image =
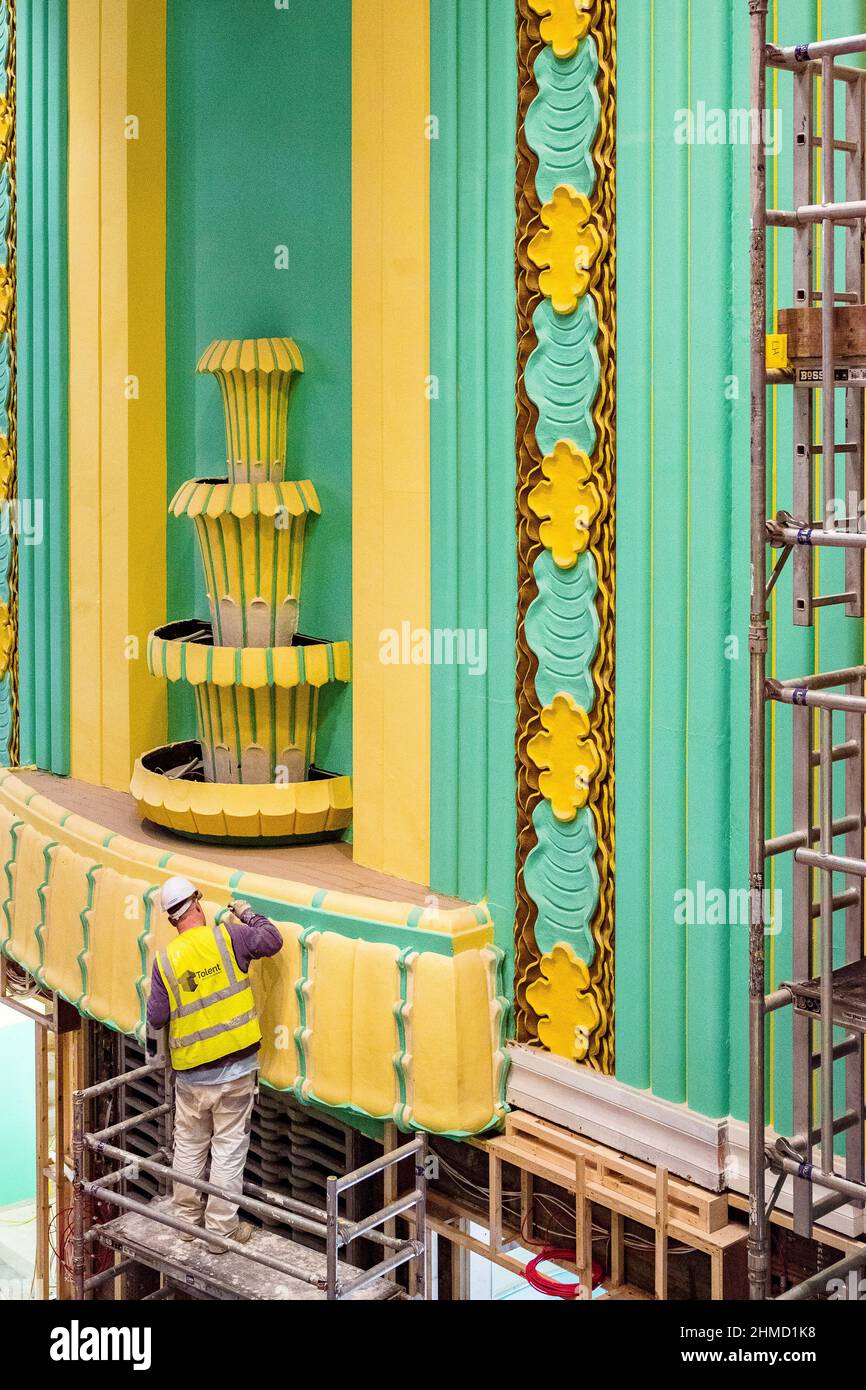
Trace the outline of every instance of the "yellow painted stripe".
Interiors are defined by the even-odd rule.
[[[429,0],[404,0],[397,6],[378,0],[353,0],[353,573],[355,857],[360,863],[425,884],[429,878],[430,671],[425,665],[383,665],[379,657],[383,632],[430,627],[429,410],[424,385],[429,369],[429,145],[424,130],[429,111]]]
[[[127,50],[128,57],[127,112],[138,118],[138,139],[124,141],[127,150],[128,344],[129,373],[136,375],[139,399],[129,403],[128,466],[128,559],[131,581],[128,599],[127,633],[136,641],[137,658],[129,663],[130,744],[116,773],[126,787],[135,759],[142,751],[165,742],[167,727],[167,687],[149,675],[145,658],[148,632],[165,620],[167,571],[166,348],[165,282],[166,234],[166,0],[136,0],[128,5]]]
[[[130,370],[129,356],[127,156],[124,123],[128,108],[126,100],[127,62],[126,39],[128,0],[101,5],[100,40],[101,92],[100,161],[101,432],[100,497],[102,528],[101,583],[103,688],[102,773],[106,786],[123,788],[131,770],[127,765],[130,751],[129,667],[124,650],[128,627],[129,592],[137,577],[130,574],[128,549],[129,471],[128,431],[130,412],[125,383]],[[114,733],[110,741],[105,738],[106,725]]]
[[[71,775],[101,784],[102,660],[100,574],[102,546],[100,496],[101,419],[100,408],[100,130],[100,0],[68,0],[68,89],[69,111],[68,193],[69,317],[70,348],[69,361],[69,498]]]
[[[70,480],[71,774],[118,789],[126,789],[136,754],[163,739],[166,721],[166,691],[148,677],[144,658],[147,632],[165,617],[165,91],[165,0],[69,0],[69,46]]]

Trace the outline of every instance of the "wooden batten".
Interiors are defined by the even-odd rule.
[[[787,354],[791,362],[820,361],[822,354],[821,307],[803,307],[778,310],[778,333],[787,336]],[[834,340],[834,354],[837,362],[866,359],[866,305],[852,305],[840,304],[835,307]]]

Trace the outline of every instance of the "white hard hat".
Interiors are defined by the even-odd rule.
[[[184,876],[172,876],[163,885],[160,892],[160,902],[163,909],[169,916],[176,915],[178,909],[192,900],[196,896],[198,891],[192,882]]]

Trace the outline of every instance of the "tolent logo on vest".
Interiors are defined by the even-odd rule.
[[[197,971],[188,970],[178,978],[188,992],[196,992],[198,987],[199,980],[218,974],[220,970],[220,964]]]
[[[152,1329],[148,1327],[103,1327],[81,1326],[78,1320],[73,1320],[69,1327],[56,1327],[52,1330],[50,1356],[53,1361],[119,1361],[132,1362],[134,1371],[147,1370],[151,1368],[151,1347]]]

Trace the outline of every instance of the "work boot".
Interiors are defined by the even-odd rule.
[[[239,1221],[238,1225],[228,1234],[226,1238],[243,1245],[249,1242],[254,1229],[252,1225],[243,1221]],[[221,1254],[228,1253],[225,1249],[205,1239],[205,1244],[208,1250],[214,1254]]]
[[[191,1223],[202,1229],[204,1228],[204,1212],[201,1208],[197,1218],[193,1218],[184,1210],[177,1209],[171,1199],[166,1202],[161,1202],[157,1204],[163,1206],[168,1214]],[[191,1242],[197,1238],[196,1234],[178,1231],[177,1234],[180,1240],[187,1242]]]
[[[196,1233],[184,1231],[177,1231],[179,1239],[185,1242],[191,1242],[198,1238],[197,1237]],[[203,1221],[199,1221],[193,1224],[203,1229],[204,1225]]]

